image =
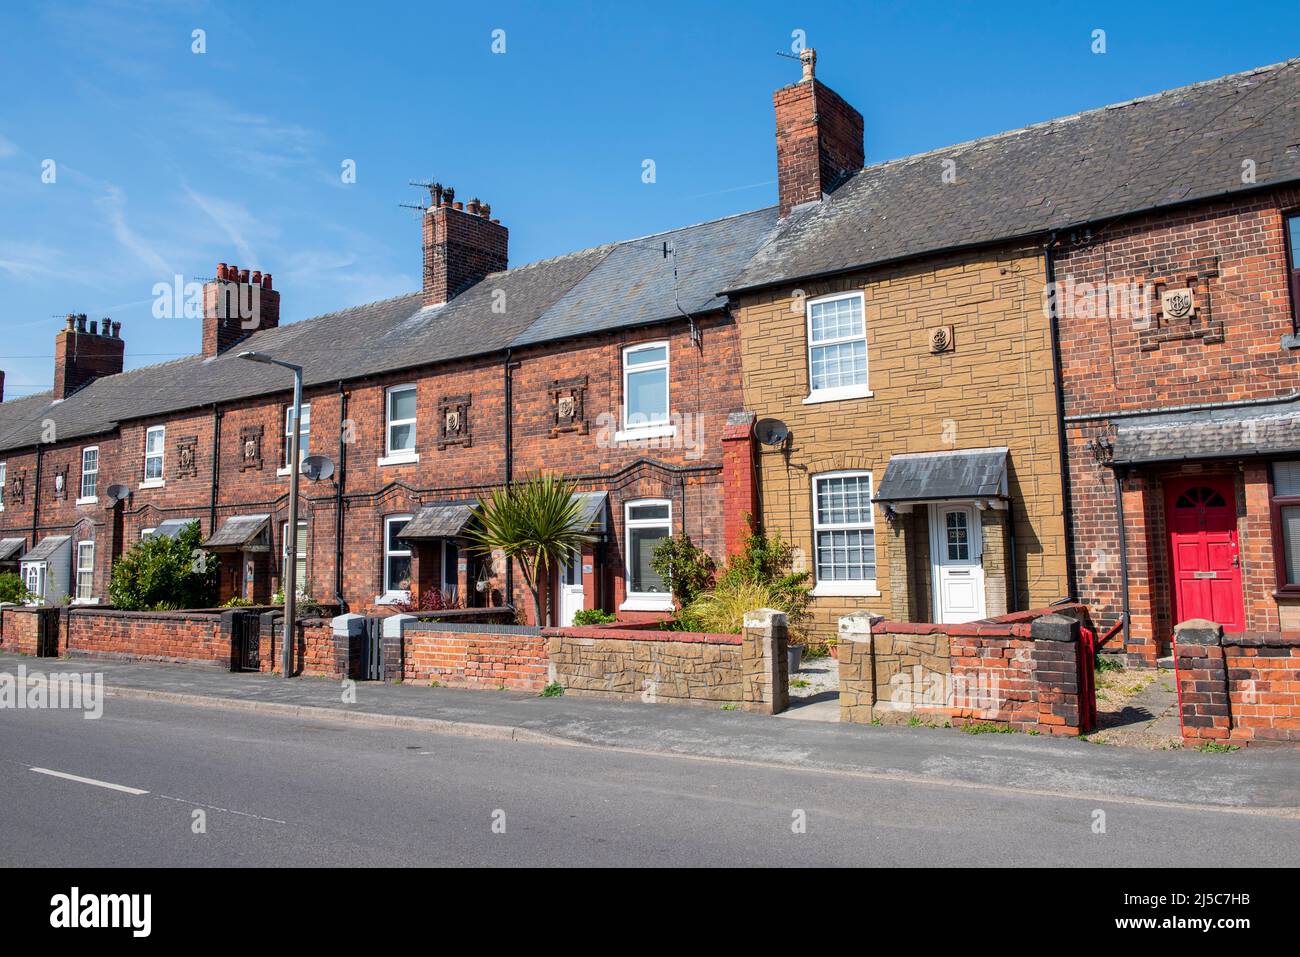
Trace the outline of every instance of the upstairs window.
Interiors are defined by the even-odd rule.
[[[655,432],[670,428],[669,375],[669,346],[665,341],[629,347],[623,350],[623,431],[632,433]]]
[[[166,430],[164,425],[148,428],[146,435],[144,477],[145,482],[161,484],[164,480],[164,451]]]
[[[303,403],[301,407],[301,416],[299,426],[299,463],[309,455],[309,441],[311,417],[311,403]],[[284,468],[289,469],[292,464],[291,459],[293,424],[293,405],[288,405],[285,412],[284,453]]]
[[[97,498],[97,477],[99,469],[99,447],[89,447],[82,450],[82,466],[79,499],[88,500]]]
[[[810,300],[807,307],[807,328],[809,355],[810,401],[821,401],[844,398],[869,396],[867,344],[864,313],[864,297],[862,293],[847,293]]]
[[[1300,212],[1289,216],[1286,222],[1287,227],[1291,296],[1294,317],[1300,323]]]
[[[0,511],[4,510],[4,499],[6,483],[6,469],[7,463],[0,461]]]
[[[387,393],[386,430],[386,454],[389,458],[414,456],[416,448],[417,401],[417,388],[413,385],[405,385],[390,388]]]

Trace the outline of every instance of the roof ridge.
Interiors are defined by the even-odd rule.
[[[859,172],[874,171],[893,165],[897,165],[969,148],[1062,124],[1074,122],[1085,117],[1169,97],[1190,91],[1250,76],[1269,72],[1300,64],[1300,56],[1289,59],[1181,86],[1056,117],[1019,127],[900,157],[894,158],[865,166],[853,173],[854,178]]]

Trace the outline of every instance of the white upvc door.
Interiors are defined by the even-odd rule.
[[[962,623],[985,618],[985,597],[979,513],[973,504],[941,504],[931,506],[931,548],[935,622],[940,623]]]
[[[584,592],[582,560],[582,553],[574,553],[561,571],[560,580],[560,626],[572,626],[576,611],[583,609],[585,596]]]

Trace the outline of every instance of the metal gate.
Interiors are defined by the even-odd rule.
[[[383,619],[378,617],[367,617],[365,621],[365,628],[361,637],[361,660],[360,677],[364,680],[382,680],[383,676],[382,645],[382,625]]]
[[[235,616],[232,625],[236,647],[236,660],[240,671],[260,671],[260,616],[255,613],[245,613]]]

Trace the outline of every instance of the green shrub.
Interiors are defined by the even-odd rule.
[[[770,536],[755,530],[747,539],[743,550],[730,558],[726,568],[718,580],[717,590],[727,589],[733,603],[740,597],[742,586],[760,586],[748,595],[751,600],[766,596],[765,604],[751,605],[747,610],[768,607],[786,612],[791,644],[806,644],[811,597],[808,585],[809,572],[793,572],[794,548],[782,540],[779,530]]]
[[[712,558],[704,551],[695,545],[687,534],[664,538],[656,547],[651,558],[651,568],[661,576],[680,607],[686,607],[701,593],[713,585],[715,568]]]
[[[22,604],[30,600],[31,596],[22,579],[17,573],[7,572],[0,575],[0,603]]]
[[[239,596],[234,596],[225,602],[221,607],[228,608],[248,607],[254,604],[249,600]]]
[[[599,609],[582,609],[574,614],[573,621],[574,626],[593,626],[611,623],[617,620],[616,615]]]
[[[551,682],[544,687],[538,696],[545,697],[554,697],[563,696],[565,688],[557,682]]]
[[[175,537],[156,535],[138,543],[114,564],[108,596],[115,607],[127,610],[170,610],[213,607],[217,599],[218,563],[215,558],[201,549],[202,535],[197,521],[191,523]]]
[[[683,612],[683,618],[699,624],[691,629],[707,632],[735,634],[741,632],[745,614],[756,609],[777,607],[780,596],[772,586],[756,582],[723,580],[714,589],[698,596]]]

